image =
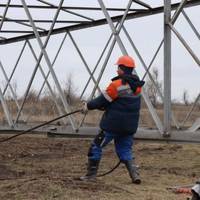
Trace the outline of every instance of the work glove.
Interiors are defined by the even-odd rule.
[[[83,114],[87,114],[88,111],[87,102],[83,101],[82,104],[82,112]]]

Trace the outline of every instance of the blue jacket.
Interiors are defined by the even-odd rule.
[[[105,110],[105,111],[100,122],[100,128],[105,131],[114,133],[122,135],[131,135],[136,133],[138,126],[139,116],[141,97],[141,88],[145,82],[139,80],[139,79],[136,75],[132,75],[128,77],[127,76],[123,77],[119,76],[113,79],[111,84],[107,87],[106,91],[96,98],[88,102],[87,106],[89,110],[96,109]]]

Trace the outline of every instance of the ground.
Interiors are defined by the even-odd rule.
[[[3,200],[46,200],[56,199],[77,200],[84,200],[88,199],[95,200],[180,200],[186,200],[189,195],[181,194],[176,194],[166,188],[172,186],[193,184],[199,179],[200,173],[200,161],[199,163],[200,150],[199,145],[185,144],[150,143],[138,142],[135,145],[135,152],[137,163],[139,164],[142,181],[142,185],[136,185],[132,184],[124,166],[122,165],[111,174],[104,177],[98,178],[96,182],[81,182],[76,179],[85,173],[86,167],[86,156],[90,140],[84,139],[48,138],[44,135],[36,136],[28,135],[30,136],[21,136],[7,142],[0,144],[0,199]],[[112,144],[105,149],[103,158],[100,167],[100,173],[110,170],[118,161],[113,149]],[[4,138],[9,136],[1,136],[0,139]]]

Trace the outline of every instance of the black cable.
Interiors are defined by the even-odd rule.
[[[60,119],[73,114],[83,111],[80,109],[79,110],[73,111],[71,112],[58,117],[44,123],[38,125],[29,129],[22,131],[22,132],[12,136],[4,139],[2,140],[0,140],[0,143],[2,143],[12,139],[19,136],[27,133],[41,127],[51,123],[52,122],[53,122]]]
[[[102,174],[97,175],[97,177],[102,177],[107,175],[111,173],[117,168],[118,168],[121,162],[119,159],[119,162],[110,170],[109,171]]]
[[[74,111],[63,115],[53,119],[44,123],[38,125],[29,129],[25,130],[20,133],[4,139],[2,140],[0,140],[0,144],[1,143],[8,141],[21,135],[23,135],[36,129],[51,123],[52,122],[53,122],[60,119],[73,114],[80,112],[82,112],[82,110],[80,109],[75,111]],[[107,175],[111,173],[117,168],[118,168],[121,162],[120,160],[112,169],[107,172],[106,172],[102,174],[97,175],[97,177],[102,177]]]

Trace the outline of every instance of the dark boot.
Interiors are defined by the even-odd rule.
[[[89,159],[88,162],[87,172],[85,176],[80,177],[80,180],[85,181],[89,181],[96,180],[96,177],[97,173],[100,160],[95,160]]]
[[[134,163],[133,160],[125,160],[127,161],[123,161],[127,169],[132,180],[132,183],[139,184],[141,183],[141,180],[139,175],[138,168]]]
[[[192,192],[193,196],[192,194],[192,199],[190,200],[200,200],[200,196],[195,192]]]

